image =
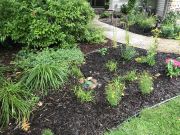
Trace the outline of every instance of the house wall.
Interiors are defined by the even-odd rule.
[[[159,16],[163,17],[165,12],[164,12],[166,8],[166,0],[158,0],[157,5],[157,7],[156,12],[158,16],[159,14]]]
[[[180,0],[169,0],[167,7],[167,11],[169,12],[170,11],[180,11]]]
[[[113,10],[120,10],[120,9],[123,4],[127,4],[128,2],[128,0],[110,0],[110,8],[108,9]]]

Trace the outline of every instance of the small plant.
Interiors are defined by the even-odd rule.
[[[79,100],[83,103],[84,102],[92,102],[94,98],[93,96],[93,92],[95,91],[91,90],[85,90],[80,86],[75,86],[73,90],[78,99],[81,99]]]
[[[147,56],[143,56],[135,59],[137,62],[142,63],[146,63],[151,66],[154,66],[156,63],[157,47],[157,43],[154,43],[150,48],[148,52],[147,51]]]
[[[131,71],[125,74],[127,75],[123,76],[123,80],[128,81],[134,81],[138,79],[137,74],[135,70]]]
[[[45,129],[42,131],[42,135],[54,135],[52,131],[49,129]]]
[[[151,75],[147,72],[143,72],[140,77],[139,80],[139,87],[143,95],[144,94],[150,94],[153,90],[153,79]]]
[[[107,65],[105,65],[107,69],[111,72],[115,72],[117,69],[117,62],[113,60],[109,60],[106,64]]]
[[[107,85],[105,89],[106,93],[106,98],[108,102],[109,102],[111,106],[117,106],[122,98],[122,97],[124,94],[125,85],[121,82],[120,83],[119,79],[114,79],[112,82]]]
[[[76,77],[79,78],[83,77],[84,76],[79,67],[77,66],[72,66],[71,70],[71,74]]]
[[[99,48],[99,53],[103,56],[105,56],[107,53],[108,49],[106,48],[101,48],[100,50]]]
[[[100,14],[100,18],[107,18],[111,16],[111,13],[107,12],[104,12]]]
[[[176,77],[180,75],[180,68],[176,66],[174,66],[174,63],[171,59],[167,64],[166,68],[167,66],[167,75],[171,77],[171,78],[175,76]]]
[[[122,57],[126,60],[130,60],[134,58],[138,53],[136,51],[134,47],[130,46],[130,38],[128,33],[126,30],[126,46],[123,48],[122,46],[121,51]]]
[[[7,126],[10,120],[11,119],[15,119],[18,123],[22,121],[24,119],[28,120],[29,118],[30,113],[32,108],[34,104],[32,101],[32,99],[35,97],[25,89],[18,83],[19,84],[14,84],[10,82],[5,82],[1,88],[0,89],[0,115],[0,125],[5,126]]]

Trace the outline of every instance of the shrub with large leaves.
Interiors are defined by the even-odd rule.
[[[1,13],[0,16],[1,21],[0,30],[0,37],[2,42],[8,37],[12,38],[15,42],[22,43],[31,47],[36,47],[40,48],[47,47],[51,45],[59,45],[62,47],[71,47],[76,42],[82,41],[91,39],[85,36],[88,30],[89,30],[88,26],[90,22],[93,18],[94,14],[93,10],[89,4],[86,0],[30,0],[32,1],[26,0],[0,0],[0,9]],[[91,41],[96,39],[92,38]]]
[[[24,71],[23,75],[21,79],[21,82],[31,90],[43,95],[48,93],[49,89],[53,90],[57,89],[65,83],[70,73],[70,68],[72,65],[76,65],[80,64],[84,61],[84,57],[82,52],[78,49],[62,49],[56,50],[50,49],[46,49],[42,51],[37,53],[30,52],[30,53],[26,51],[21,51],[17,57],[15,64],[18,67]]]

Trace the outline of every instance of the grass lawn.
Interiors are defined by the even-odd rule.
[[[158,107],[149,109],[145,109],[141,112],[139,117],[135,118],[134,118],[128,122],[123,123],[121,126],[116,129],[109,132],[110,133],[105,133],[105,135],[180,135],[180,97],[179,97],[175,99]]]

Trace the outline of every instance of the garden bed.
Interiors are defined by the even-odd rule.
[[[81,68],[82,71],[85,77],[91,76],[99,81],[99,87],[95,89],[95,98],[94,103],[82,103],[78,100],[71,90],[74,84],[76,84],[77,80],[71,77],[69,81],[59,92],[52,92],[47,96],[41,99],[43,105],[35,110],[32,114],[30,120],[30,124],[31,128],[28,132],[24,132],[15,126],[12,122],[4,133],[0,133],[4,135],[40,135],[43,129],[49,128],[53,131],[55,135],[100,135],[109,129],[118,125],[141,110],[146,107],[152,106],[165,100],[175,96],[180,93],[180,77],[176,78],[170,78],[166,76],[165,65],[165,61],[167,57],[174,58],[178,57],[178,55],[174,54],[158,53],[156,60],[156,65],[152,67],[145,64],[140,64],[133,60],[128,62],[123,60],[120,53],[120,48],[110,48],[107,55],[103,56],[98,52],[92,53],[86,56],[86,62]],[[126,72],[135,70],[139,73],[143,72],[144,70],[150,72],[154,77],[154,91],[149,95],[142,95],[138,87],[137,82],[130,83],[126,83],[125,93],[120,104],[116,107],[111,107],[106,100],[105,95],[105,85],[107,85],[109,81],[113,79],[114,77],[124,75]],[[118,63],[118,68],[117,72],[113,73],[109,72],[105,67],[105,63],[109,60],[115,59]],[[98,49],[98,46],[93,49],[93,45],[90,47],[81,46],[82,50],[86,53],[95,49]],[[145,55],[146,51],[141,49],[136,49],[140,55]],[[103,46],[112,46],[110,41]],[[157,74],[160,74],[160,76],[156,77]]]
[[[120,18],[116,17],[118,18],[113,18],[113,23],[112,20],[109,16],[108,18],[101,18],[99,19],[101,22],[116,26],[117,27],[125,30],[126,29],[124,23],[122,22],[120,22]],[[152,32],[150,31],[153,29],[144,29],[144,30],[137,25],[135,24],[136,25],[129,26],[129,30],[130,32],[146,36],[152,36]]]

